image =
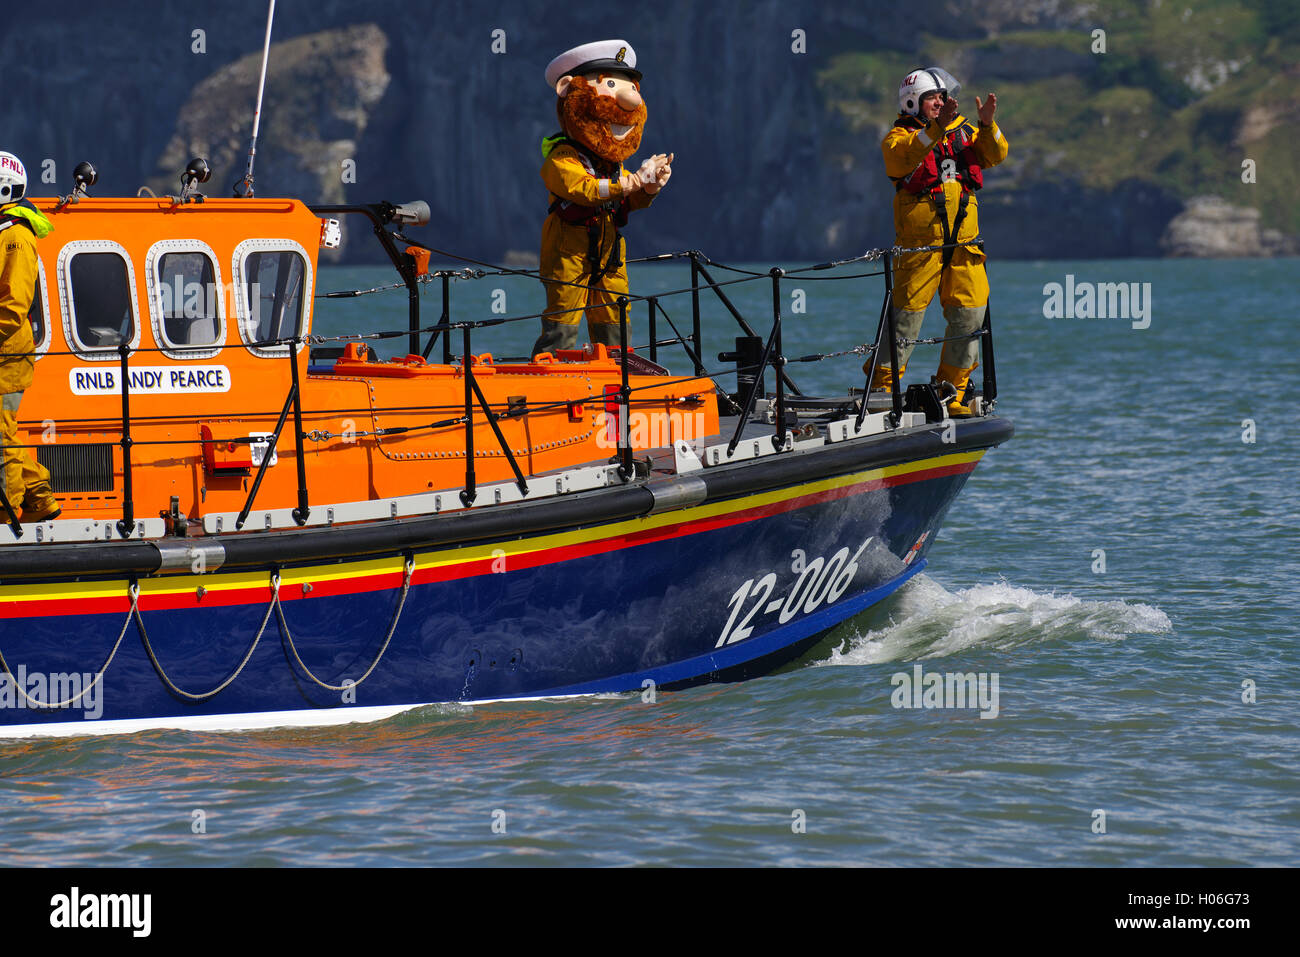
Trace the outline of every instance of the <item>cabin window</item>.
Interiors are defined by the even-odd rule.
[[[309,331],[312,299],[312,264],[304,249],[297,243],[287,239],[255,239],[244,241],[236,248],[233,263],[240,333],[252,353],[263,357],[284,356],[287,351],[285,345],[268,345],[278,339],[299,336]],[[305,343],[298,343],[297,352],[305,348]]]
[[[164,240],[151,248],[148,255],[148,272],[150,283],[150,301],[155,338],[168,356],[181,360],[213,357],[218,354],[224,341],[224,290],[215,256],[210,247],[198,241]]]
[[[61,298],[63,307],[65,332],[75,350],[87,353],[88,358],[111,359],[117,357],[117,348],[125,342],[133,349],[138,343],[133,270],[124,249],[115,243],[104,241],[70,242],[60,254]]]
[[[300,331],[302,314],[302,292],[304,273],[302,258],[293,251],[256,252],[249,255],[246,261],[245,293],[250,317],[250,340],[258,344],[281,338],[297,335]]]
[[[37,360],[45,353],[49,345],[49,332],[46,279],[43,263],[38,258],[38,276],[36,288],[29,314],[29,320],[31,324],[35,352]]]

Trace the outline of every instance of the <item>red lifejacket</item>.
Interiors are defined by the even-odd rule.
[[[627,200],[611,201],[596,207],[585,206],[557,198],[548,206],[548,213],[555,212],[567,223],[584,225],[590,227],[597,224],[603,215],[613,214],[617,228],[626,225],[629,208]],[[593,177],[602,176],[616,181],[618,177],[618,166],[590,155],[578,140],[562,135],[550,139],[554,146],[567,145],[573,147],[586,172]]]
[[[966,190],[978,190],[983,186],[982,171],[976,154],[971,144],[975,131],[969,122],[963,122],[960,126],[947,132],[941,142],[927,153],[923,162],[906,177],[895,178],[896,190],[919,194],[940,188],[945,179],[958,178]],[[919,118],[901,115],[894,126],[910,129],[920,129],[925,127]]]

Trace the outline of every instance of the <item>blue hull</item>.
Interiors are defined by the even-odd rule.
[[[457,566],[471,544],[412,551],[418,567],[389,642],[384,646],[401,595],[401,553],[391,554],[383,585],[340,595],[287,583],[280,589],[285,631],[274,613],[258,636],[272,593],[264,584],[256,600],[205,607],[152,607],[142,598],[140,617],[158,663],[156,669],[133,620],[100,684],[70,708],[35,710],[7,683],[0,705],[0,734],[87,733],[155,726],[230,727],[365,720],[421,704],[616,692],[751,677],[790,661],[831,628],[885,598],[923,567],[925,553],[973,464],[961,471],[932,470],[900,485],[866,484],[833,494],[795,496],[780,506],[763,505],[762,495],[673,512],[671,525],[642,542],[626,522],[549,532],[540,555],[524,560],[530,537],[503,541],[497,557],[436,581],[437,569]],[[32,675],[93,674],[102,666],[127,621],[126,601],[118,597],[119,610],[5,619],[0,653],[34,699],[50,700]],[[340,562],[316,562],[283,569],[285,583],[332,573]],[[169,690],[158,670],[178,689],[200,696],[227,681],[257,638],[256,646],[236,678],[214,696],[196,702]],[[103,586],[125,594],[126,579]],[[218,583],[225,570],[206,577]]]

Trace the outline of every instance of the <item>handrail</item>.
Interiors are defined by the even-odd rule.
[[[765,345],[753,382],[749,389],[735,429],[727,448],[728,457],[735,452],[744,428],[752,412],[762,381],[762,374],[770,363],[775,346],[779,351],[781,320],[779,301],[775,299],[779,294],[779,280],[783,272],[774,266],[771,273],[774,289],[774,311],[773,326]],[[780,449],[784,443],[783,435],[779,433],[774,438],[775,448]],[[778,410],[778,430],[781,426],[783,407]]]
[[[692,314],[692,341],[696,375],[702,374],[703,368],[701,358],[702,352],[700,344],[701,340],[701,322],[699,288],[699,265],[697,257],[697,251],[691,249],[690,253]]]
[[[135,526],[133,511],[133,478],[131,452],[132,441],[130,427],[129,398],[130,394],[128,341],[124,338],[118,347],[120,359],[122,423],[122,433],[120,441],[123,456],[124,490],[122,508],[124,517],[116,524],[121,537],[128,537],[133,533]]]
[[[408,292],[409,330],[409,354],[419,354],[420,303],[415,262],[412,256],[397,249],[393,234],[383,227],[393,221],[397,208],[387,201],[375,204],[312,205],[308,207],[315,214],[360,214],[371,220],[375,234],[403,281]]]
[[[427,360],[441,333],[443,340],[443,364],[451,365],[450,342],[450,328],[446,329],[437,329],[430,334],[427,344],[420,355]],[[439,320],[439,326],[449,325],[450,320],[449,286],[450,280],[450,275],[442,270],[441,275],[441,310]]]
[[[995,362],[992,333],[991,302],[986,304],[986,309],[982,331],[981,346],[981,355],[984,367],[983,378],[983,396],[985,401],[990,404],[996,401],[997,393]]]
[[[856,419],[855,428],[860,430],[867,414],[871,385],[875,380],[875,375],[880,363],[882,337],[888,332],[889,351],[891,367],[896,372],[891,378],[891,410],[889,418],[891,427],[896,427],[901,420],[902,402],[899,384],[896,321],[892,304],[893,287],[892,266],[892,253],[886,252],[883,257],[885,289],[872,355],[863,392],[863,400]]]
[[[650,339],[648,347],[651,361],[657,363],[658,361],[658,343],[656,327],[657,298],[652,296],[647,300],[648,308],[648,330]]]
[[[888,335],[889,360],[897,370],[900,344],[892,305],[894,258],[903,253],[932,252],[967,242],[942,246],[875,250],[853,259],[819,264],[792,271],[774,267],[764,275],[713,262],[696,249],[648,258],[652,259],[689,258],[691,287],[645,296],[619,296],[620,361],[618,463],[624,482],[635,477],[630,421],[633,388],[629,379],[629,305],[637,299],[647,300],[651,359],[657,362],[660,345],[681,344],[694,367],[694,377],[712,376],[702,362],[700,292],[709,287],[745,333],[755,332],[721,287],[767,276],[772,284],[773,323],[727,451],[733,454],[756,404],[765,369],[770,365],[776,370],[774,448],[784,447],[788,411],[787,389],[796,396],[804,395],[786,373],[786,364],[870,351],[865,392],[856,418],[859,428],[867,414],[871,382],[884,358],[882,350]],[[239,530],[248,518],[290,411],[293,415],[297,478],[297,506],[291,511],[296,524],[305,525],[311,513],[308,485],[298,345],[325,342],[410,337],[411,353],[417,353],[422,333],[431,334],[422,354],[427,357],[441,334],[444,363],[451,364],[450,330],[460,328],[463,339],[462,367],[465,378],[463,417],[414,426],[376,430],[375,434],[393,434],[463,425],[465,429],[466,481],[460,498],[468,506],[476,497],[474,434],[475,404],[479,406],[513,472],[521,494],[529,493],[526,478],[498,423],[500,419],[529,414],[569,401],[515,409],[509,402],[504,413],[494,412],[476,378],[471,343],[472,329],[526,320],[537,316],[502,317],[468,322],[451,322],[449,280],[457,275],[445,270],[417,276],[414,257],[399,250],[395,241],[407,238],[383,227],[394,220],[396,207],[385,203],[311,207],[315,213],[356,213],[367,217],[402,279],[411,305],[408,329],[332,336],[301,334],[258,343],[263,346],[285,345],[290,368],[290,385],[273,434],[235,526]],[[781,282],[788,275],[882,258],[883,272],[825,279],[848,279],[884,275],[885,293],[874,342],[851,350],[788,359],[782,349]],[[128,341],[117,343],[121,378],[121,446],[124,485],[119,534],[128,538],[138,526],[134,514],[133,445],[186,444],[193,439],[136,440],[132,434],[130,358],[133,353],[209,351],[214,345],[130,348]],[[982,329],[971,336],[980,336],[986,410],[997,398],[991,308],[986,307]],[[418,283],[441,278],[442,310],[437,325],[420,328]],[[690,292],[692,301],[692,333],[684,337],[660,302],[662,297]],[[897,374],[891,380],[891,427],[901,422],[903,399]],[[0,507],[16,537],[23,535],[20,520],[0,487]],[[745,274],[743,278],[718,283],[705,263]],[[660,312],[678,338],[659,340],[657,325]],[[265,438],[239,436],[226,440],[200,438],[198,442],[263,443]],[[438,405],[409,406],[409,411],[436,411]],[[220,343],[217,351],[240,348],[238,343]],[[82,349],[41,353],[83,355]],[[331,414],[339,410],[312,410],[311,415]],[[312,432],[313,441],[329,433]],[[169,417],[145,416],[144,422]],[[530,275],[520,269],[508,273]]]
[[[303,441],[304,436],[302,424],[301,391],[296,347],[290,346],[286,349],[291,372],[291,395],[294,421],[294,430],[297,483],[297,505],[292,514],[297,525],[303,526],[310,516],[305,469],[305,453]],[[265,451],[263,461],[268,461],[275,447],[273,444]]]
[[[698,263],[695,258],[698,252],[692,250],[692,261],[695,265],[693,273],[697,270],[740,326],[747,336],[758,336],[755,332],[721,289],[720,284],[715,281],[702,263]],[[784,380],[785,385],[796,395],[803,396],[802,392],[782,368],[778,373]],[[698,309],[695,318],[697,323],[695,335],[699,335],[698,318]],[[696,343],[698,349],[699,343],[697,338]],[[692,286],[696,285],[693,278]]]
[[[630,391],[628,353],[628,320],[627,313],[629,300],[627,296],[620,296],[617,301],[619,309],[620,353],[620,362],[621,384],[619,396],[619,428],[618,443],[620,463],[619,468],[620,477],[626,482],[635,476],[630,435]]]
[[[0,475],[0,506],[6,514],[8,524],[16,539],[23,536],[23,527],[6,493],[7,482]],[[0,445],[0,453],[9,446]]]
[[[498,424],[498,419],[504,417],[492,412],[472,370],[472,363],[467,362],[465,367],[466,377],[479,404],[483,410],[487,422],[492,429],[509,464],[516,477],[516,484],[522,494],[527,495],[529,489],[518,463]],[[473,424],[471,417],[466,424],[467,433],[472,431]]]
[[[887,309],[888,314],[887,323],[890,347],[891,367],[894,373],[891,377],[891,411],[889,420],[891,427],[897,427],[902,418],[901,371],[898,356],[898,346],[897,319],[893,306],[893,267],[891,254],[886,254],[884,263]],[[868,404],[870,389],[869,384],[864,395],[863,403],[864,409]]]
[[[477,496],[474,464],[473,417],[473,407],[472,403],[473,383],[471,341],[471,327],[465,323],[462,327],[463,334],[464,406],[466,442],[466,474],[465,487],[460,494],[461,501],[468,508]]]
[[[776,406],[775,425],[776,429],[773,439],[774,450],[781,450],[785,443],[785,407],[784,384],[786,377],[784,373],[785,358],[782,348],[781,327],[782,323],[780,281],[784,273],[779,267],[773,267],[771,271],[773,302],[773,319],[775,342],[775,354],[773,358],[773,364],[777,372],[776,381]],[[760,368],[759,376],[761,380],[763,370]]]
[[[297,382],[293,382],[277,421],[272,437],[264,454],[244,505],[240,512],[235,524],[236,530],[240,530],[246,521],[271,459],[273,452],[277,445],[286,420],[295,400],[298,387]]]

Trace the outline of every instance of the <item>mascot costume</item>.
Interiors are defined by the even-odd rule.
[[[543,164],[540,172],[551,199],[541,239],[540,274],[546,286],[547,302],[542,331],[531,354],[576,348],[580,319],[585,312],[591,342],[614,346],[619,340],[618,297],[629,293],[621,231],[631,210],[647,208],[671,175],[672,154],[657,154],[644,161],[636,171],[629,174],[621,164],[639,149],[647,113],[640,92],[641,73],[636,69],[636,54],[627,42],[615,39],[582,45],[557,56],[546,68],[546,82],[556,92],[560,132],[542,141]]]

